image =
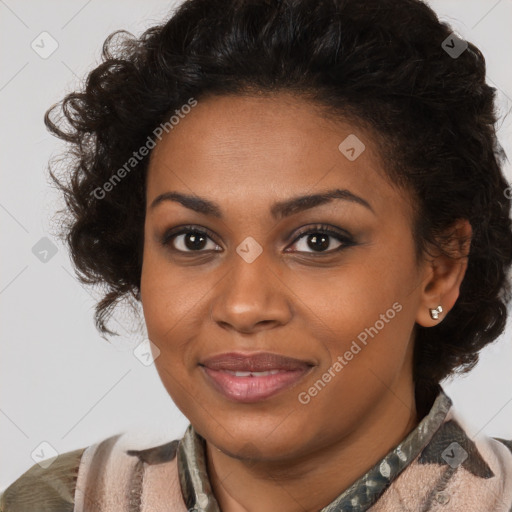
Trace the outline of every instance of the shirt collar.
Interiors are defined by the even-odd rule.
[[[406,438],[334,500],[319,512],[341,512],[345,510],[350,510],[354,512],[363,512],[369,509],[379,498],[390,484],[416,457],[430,441],[445,419],[448,412],[452,405],[451,400],[441,387],[439,392],[429,412],[420,422],[415,429],[408,434]],[[220,507],[214,496],[209,479],[206,464],[206,444],[204,439],[189,425],[178,446],[177,460],[181,489],[187,507],[190,511],[207,512],[221,512]]]

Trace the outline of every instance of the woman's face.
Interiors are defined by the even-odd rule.
[[[307,102],[280,93],[272,97],[215,97],[200,101],[158,143],[152,153],[148,171],[145,234],[141,288],[141,298],[150,341],[158,347],[157,370],[172,399],[203,437],[228,454],[281,460],[305,455],[344,438],[392,409],[395,416],[410,417],[414,407],[412,375],[413,328],[421,303],[423,267],[417,265],[412,234],[412,213],[404,193],[387,183],[373,139],[354,125],[327,121]],[[333,192],[331,199],[316,197]]]

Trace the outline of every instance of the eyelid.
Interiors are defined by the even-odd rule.
[[[348,231],[326,224],[318,223],[320,224],[316,224],[310,225],[300,229],[298,233],[295,234],[295,240],[303,236],[303,235],[318,232],[323,232],[335,236],[349,240],[353,239],[352,235]]]

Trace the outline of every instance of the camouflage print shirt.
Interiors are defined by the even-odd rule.
[[[211,488],[206,465],[204,440],[190,424],[181,439],[143,450],[134,450],[122,445],[122,434],[110,437],[91,446],[62,454],[46,469],[36,464],[9,486],[0,497],[0,512],[188,512],[193,511],[222,512]],[[462,417],[455,412],[451,399],[441,390],[428,414],[397,446],[319,512],[407,512],[512,512],[512,441],[478,435],[477,439],[470,439]]]

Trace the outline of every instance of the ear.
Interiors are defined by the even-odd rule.
[[[433,253],[425,256],[424,275],[422,282],[421,299],[420,305],[416,318],[416,322],[423,327],[429,327],[439,324],[454,305],[459,295],[460,287],[466,271],[472,233],[471,225],[467,219],[459,219],[449,228],[440,241],[447,254],[443,254],[435,247]],[[437,309],[438,305],[442,307],[442,313],[438,313],[438,320],[431,318],[430,309]]]

